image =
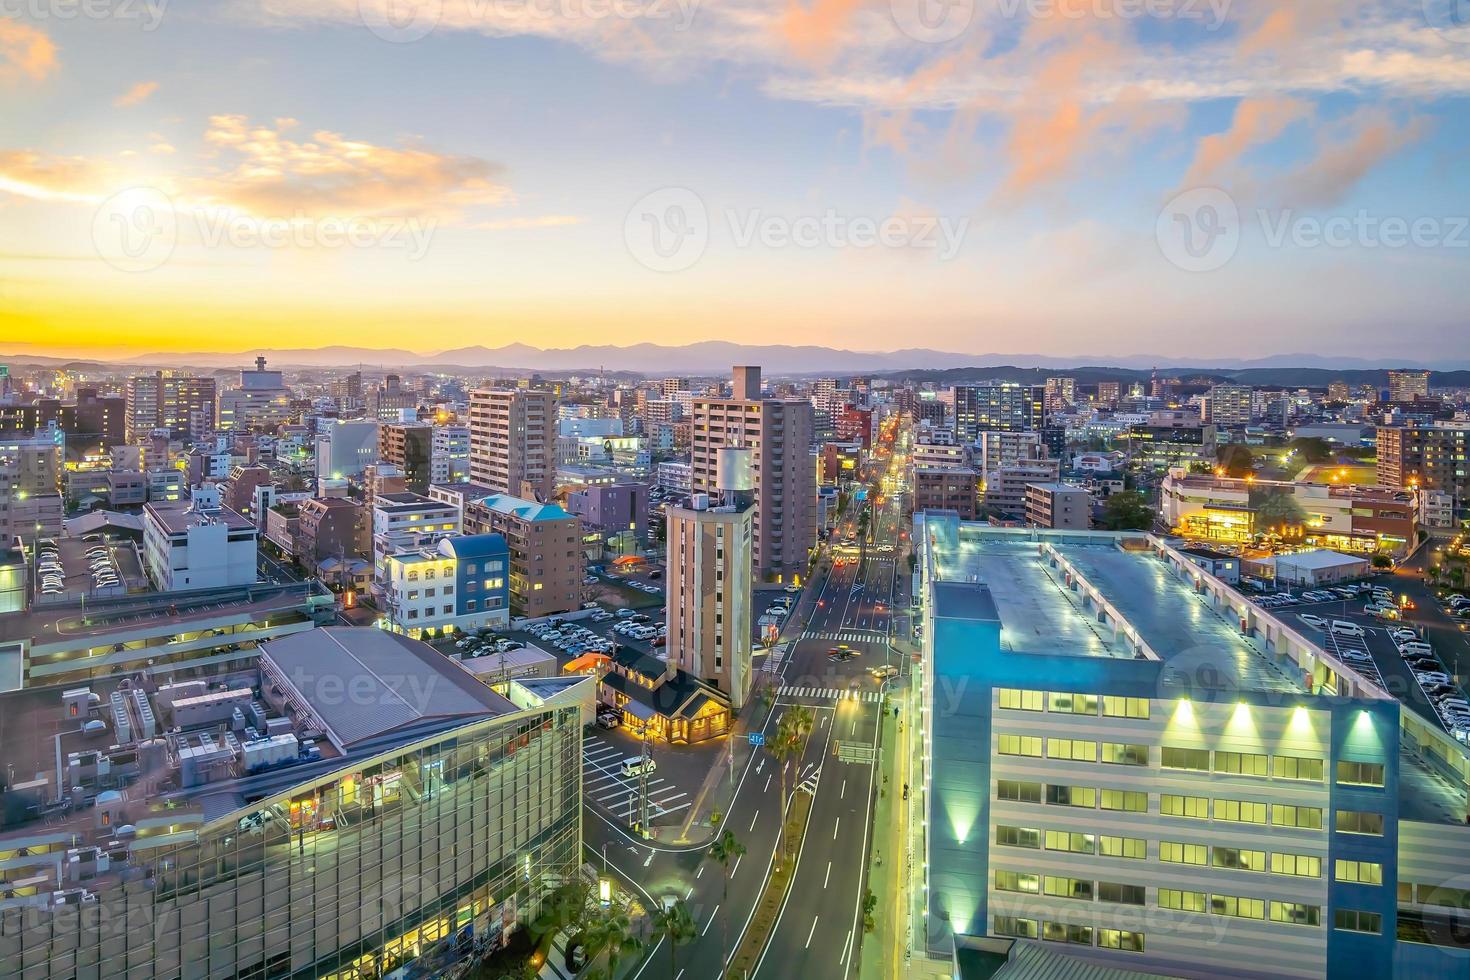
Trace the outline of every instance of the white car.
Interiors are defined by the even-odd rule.
[[[1327,628],[1327,620],[1322,617],[1310,614],[1300,614],[1299,617],[1302,622],[1315,629],[1322,630]]]
[[[1452,681],[1449,676],[1442,672],[1427,671],[1421,672],[1416,671],[1415,675],[1422,684],[1428,685],[1438,683],[1448,684]]]
[[[1335,634],[1344,636],[1361,637],[1365,636],[1365,632],[1362,626],[1349,621],[1337,620],[1331,621],[1331,632]]]

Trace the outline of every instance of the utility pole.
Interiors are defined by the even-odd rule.
[[[639,776],[639,818],[638,829],[645,838],[649,836],[648,791],[648,770],[651,759],[651,742],[645,725],[645,732],[640,751],[641,762]]]

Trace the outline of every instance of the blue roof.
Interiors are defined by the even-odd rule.
[[[466,535],[445,539],[443,543],[454,557],[463,560],[505,556],[508,551],[508,545],[504,537],[496,532],[476,535]]]
[[[485,498],[481,502],[485,507],[498,512],[517,516],[525,520],[532,521],[565,519],[572,516],[558,504],[545,504],[506,494],[501,494]]]

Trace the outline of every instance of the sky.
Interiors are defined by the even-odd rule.
[[[1286,353],[1470,357],[1470,110],[1470,8],[1458,0],[396,0],[0,0],[0,351],[94,356],[346,344],[430,352],[465,346],[678,343],[715,339],[876,350],[922,347],[965,353],[1254,357]]]

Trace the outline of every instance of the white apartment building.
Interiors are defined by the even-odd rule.
[[[237,512],[221,505],[217,489],[211,485],[194,490],[189,502],[150,502],[144,506],[144,564],[152,582],[159,591],[180,591],[221,588],[254,584],[257,579],[257,529],[252,522]]]

